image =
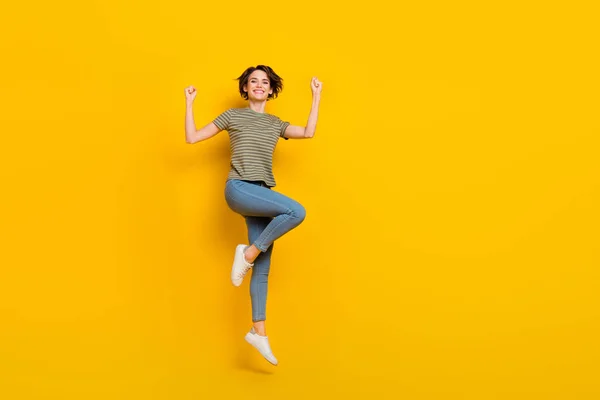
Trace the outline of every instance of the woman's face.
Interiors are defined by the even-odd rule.
[[[255,70],[249,77],[246,85],[244,85],[244,91],[247,92],[249,100],[260,101],[267,100],[269,94],[273,94],[273,90],[270,85],[270,82],[267,75],[264,71],[260,70]]]

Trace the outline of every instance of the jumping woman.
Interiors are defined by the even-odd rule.
[[[305,127],[292,125],[276,116],[265,112],[267,101],[277,98],[283,88],[283,79],[268,66],[259,65],[247,68],[238,78],[240,95],[247,101],[247,106],[242,108],[229,108],[201,129],[196,129],[193,112],[193,103],[197,94],[196,88],[192,86],[185,88],[186,104],[186,142],[192,144],[209,139],[224,130],[228,132],[230,141],[230,169],[225,184],[224,195],[229,208],[244,217],[248,233],[248,244],[236,245],[231,272],[231,281],[234,286],[240,286],[247,272],[252,269],[250,288],[253,326],[245,337],[246,341],[258,350],[265,359],[276,366],[278,362],[271,349],[265,327],[268,278],[274,241],[301,224],[306,214],[305,208],[298,202],[272,189],[276,184],[272,170],[273,154],[278,140],[313,138],[316,130],[322,84],[317,78],[313,77],[310,83],[312,94],[312,105]]]

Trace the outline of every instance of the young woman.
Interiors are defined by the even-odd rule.
[[[271,189],[276,185],[272,170],[273,153],[278,140],[313,138],[316,130],[322,84],[318,79],[313,77],[310,83],[312,94],[312,105],[306,126],[296,126],[264,111],[267,101],[277,98],[283,87],[283,80],[269,66],[259,65],[246,69],[238,78],[240,95],[248,102],[246,107],[228,109],[197,131],[193,114],[193,103],[198,91],[192,86],[185,88],[186,104],[186,142],[192,144],[211,138],[224,129],[229,133],[231,154],[230,169],[225,185],[225,199],[231,209],[245,218],[249,244],[240,244],[236,246],[231,273],[231,280],[234,286],[240,286],[247,272],[252,269],[250,288],[253,326],[244,338],[275,366],[278,362],[271,350],[265,328],[267,288],[271,257],[274,241],[301,224],[305,217],[305,209],[300,203]]]

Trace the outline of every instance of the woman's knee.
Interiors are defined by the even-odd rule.
[[[291,211],[292,216],[293,216],[298,220],[298,224],[302,223],[306,217],[306,211],[305,207],[298,203]]]

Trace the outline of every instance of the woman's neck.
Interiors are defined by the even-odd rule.
[[[260,113],[265,113],[266,101],[255,101],[249,100],[248,103],[248,107],[254,111]]]

